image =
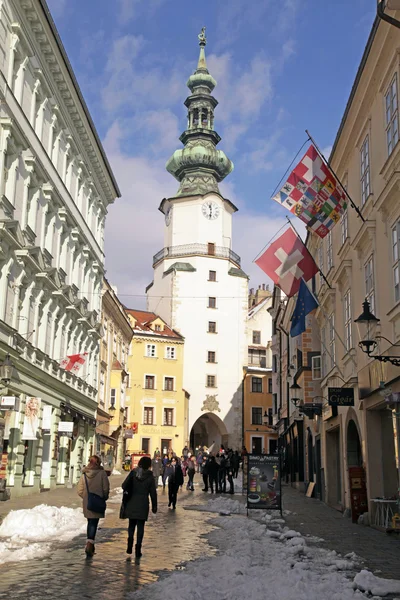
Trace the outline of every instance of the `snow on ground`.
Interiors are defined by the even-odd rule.
[[[377,578],[367,571],[356,574],[360,567],[359,558],[353,553],[344,557],[333,551],[329,551],[314,545],[309,545],[309,540],[299,533],[284,526],[274,514],[261,512],[248,518],[240,514],[214,517],[211,522],[217,526],[208,536],[211,544],[217,549],[216,555],[188,563],[183,569],[164,576],[158,581],[128,596],[136,600],[203,600],[208,597],[217,600],[268,600],[351,600],[378,599],[388,593],[400,593],[400,582]],[[222,496],[209,500],[203,509],[213,512],[228,513],[235,507],[241,513],[244,507],[240,502]],[[374,596],[366,595],[369,590]]]
[[[121,475],[122,473],[118,470],[114,468],[111,474],[114,475]]]
[[[87,522],[82,513],[81,507],[75,509],[64,507],[59,508],[43,504],[30,509],[11,511],[5,518],[0,527],[0,564],[5,562],[25,560],[42,557],[50,552],[51,542],[65,542],[85,532]]]
[[[244,504],[235,499],[220,495],[216,495],[215,497],[211,497],[205,504],[197,505],[195,506],[185,507],[186,510],[194,510],[202,512],[222,513],[227,514],[242,514],[246,513],[246,508]]]
[[[123,490],[121,486],[112,490],[112,494],[113,492],[115,494],[107,500],[107,504],[120,504],[122,501]]]

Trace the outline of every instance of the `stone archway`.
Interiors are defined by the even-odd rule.
[[[358,429],[356,424],[354,420],[350,419],[347,426],[347,462],[348,468],[353,467],[361,467],[363,463],[362,459],[362,455],[361,444]]]
[[[198,418],[193,425],[190,434],[190,445],[193,450],[199,446],[205,446],[210,449],[210,452],[215,452],[220,448],[221,444],[227,445],[228,441],[228,432],[224,423],[218,416],[210,412],[207,412]]]

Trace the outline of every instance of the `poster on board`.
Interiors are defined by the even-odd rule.
[[[280,455],[276,454],[272,455],[262,454],[250,454],[248,457],[247,498],[247,509],[282,510],[281,483],[281,460]]]

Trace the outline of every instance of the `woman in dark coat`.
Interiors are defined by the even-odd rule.
[[[135,549],[135,555],[137,559],[142,556],[141,549],[144,533],[145,522],[147,521],[149,512],[149,497],[150,495],[152,506],[152,511],[155,515],[157,511],[157,495],[154,477],[150,469],[151,465],[151,457],[144,456],[140,460],[136,469],[132,470],[123,483],[122,488],[127,497],[125,504],[125,516],[129,519],[128,536],[127,554],[132,554],[134,533],[137,526],[137,535]]]
[[[166,477],[168,481],[168,486],[169,500],[168,507],[171,507],[176,510],[177,495],[179,487],[183,485],[184,479],[182,469],[180,465],[178,464],[177,460],[174,456],[170,462],[167,466],[165,471]]]

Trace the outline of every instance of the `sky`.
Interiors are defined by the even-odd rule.
[[[235,169],[220,186],[221,193],[240,209],[234,216],[232,249],[242,257],[242,266],[254,287],[269,280],[253,261],[285,222],[288,212],[270,199],[276,187],[303,143],[307,128],[327,156],[334,141],[375,15],[376,0],[255,0],[204,0],[197,2],[180,0],[47,0],[50,9],[121,190],[122,197],[110,205],[106,223],[106,278],[117,287],[121,302],[132,308],[145,308],[145,288],[153,279],[152,256],[163,247],[164,218],[157,208],[163,198],[175,195],[180,184],[164,170],[166,161],[181,144],[178,139],[186,124],[186,110],[183,103],[189,93],[185,82],[196,67],[199,50],[197,34],[206,25],[207,42],[206,53],[209,71],[218,82],[213,94],[219,102],[215,112],[215,128],[223,139],[219,145],[234,163]]]

